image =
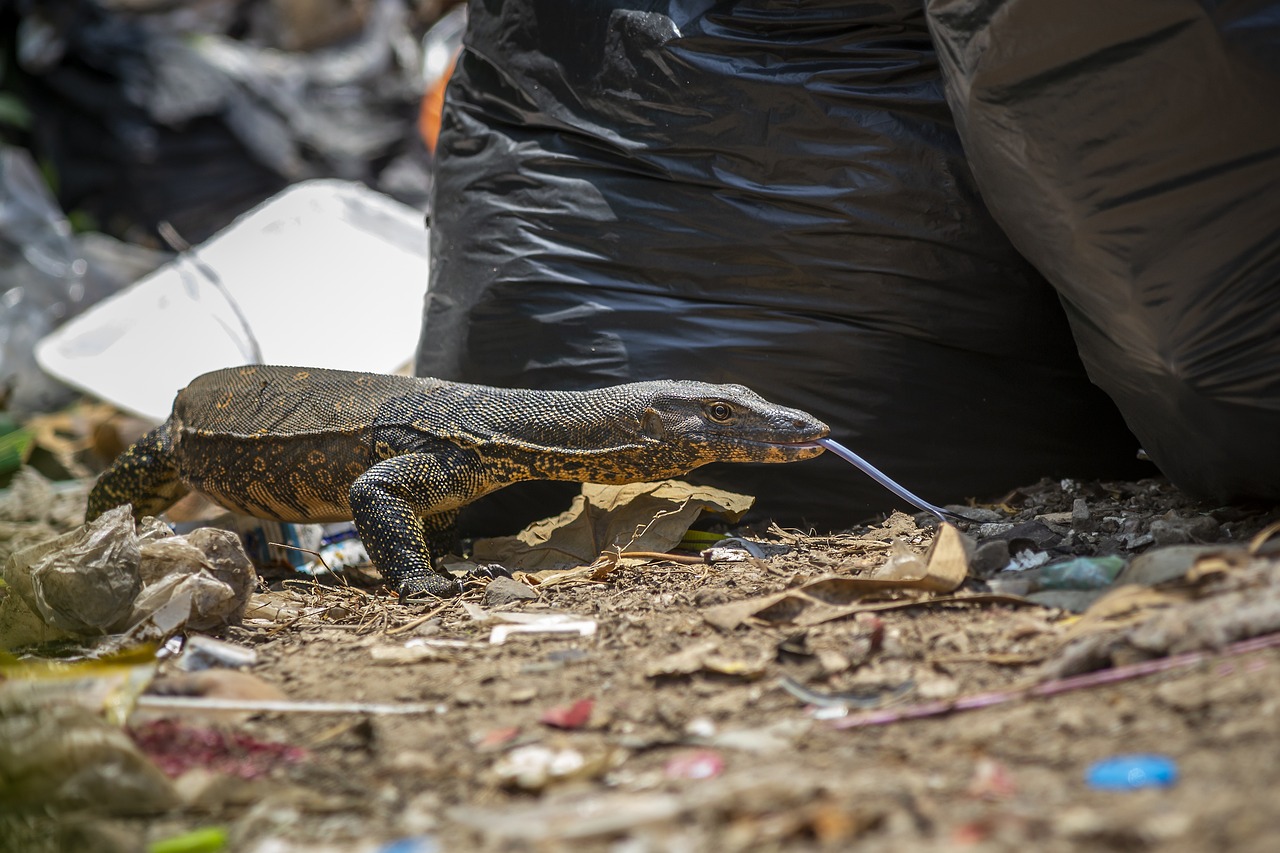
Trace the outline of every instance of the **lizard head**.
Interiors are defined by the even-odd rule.
[[[684,454],[696,465],[712,462],[761,462],[776,463],[798,461],[820,455],[824,449],[813,442],[828,435],[829,427],[806,412],[772,403],[742,385],[719,385],[688,381],[647,383],[654,390],[640,416],[640,430],[645,438]]]

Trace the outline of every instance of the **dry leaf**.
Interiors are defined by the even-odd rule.
[[[973,541],[951,524],[943,524],[926,558],[923,574],[892,579],[834,576],[822,577],[791,590],[769,596],[715,606],[704,611],[704,618],[718,629],[730,630],[751,617],[773,623],[794,623],[798,625],[813,625],[861,612],[892,609],[919,605],[920,601],[867,604],[861,600],[870,593],[893,591],[950,592],[959,587],[967,575],[968,562],[973,552]]]
[[[477,540],[472,557],[478,562],[494,562],[529,572],[570,570],[593,565],[602,554],[613,549],[655,552],[664,552],[676,546],[702,513],[711,513],[731,523],[739,520],[754,502],[755,498],[708,487],[695,486],[679,481],[611,486],[586,484],[570,509],[556,517],[533,524],[515,536]]]

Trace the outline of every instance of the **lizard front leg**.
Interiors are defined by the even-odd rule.
[[[158,515],[182,498],[190,490],[180,477],[173,455],[168,421],[146,435],[116,459],[110,468],[101,475],[88,496],[85,521],[92,521],[111,508],[127,503],[131,504],[135,518]]]
[[[459,594],[462,586],[451,576],[435,568],[433,558],[444,555],[433,551],[446,548],[452,541],[458,508],[483,493],[483,479],[477,459],[459,448],[449,448],[433,453],[420,452],[391,457],[371,467],[352,484],[349,497],[355,524],[372,561],[402,598],[425,593],[442,598]]]

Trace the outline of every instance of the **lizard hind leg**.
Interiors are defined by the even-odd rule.
[[[188,493],[189,488],[182,480],[172,453],[167,423],[149,433],[118,457],[101,476],[90,492],[86,510],[86,521],[92,521],[108,510],[126,503],[131,504],[135,518],[158,515]]]

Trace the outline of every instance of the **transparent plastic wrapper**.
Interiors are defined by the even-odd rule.
[[[1089,376],[1110,395],[1154,462],[1180,489],[1219,503],[1241,498],[1280,499],[1280,106],[1280,3],[1153,0],[1120,4],[1030,2],[1026,0],[933,0],[926,4],[947,87],[947,96],[982,196],[1013,243],[1058,289]]]
[[[66,404],[75,394],[39,369],[32,352],[43,335],[115,290],[158,265],[164,257],[161,253],[121,243],[103,235],[75,234],[49,189],[32,157],[21,149],[0,145],[0,401],[0,408],[22,417]]]
[[[446,96],[433,198],[431,277],[416,372],[487,384],[565,389],[667,377],[738,383],[830,422],[833,436],[911,490],[943,504],[999,494],[1045,475],[1136,475],[1135,443],[1110,402],[1086,379],[1054,290],[1016,251],[986,211],[969,170],[947,105],[922,6],[902,1],[872,6],[822,2],[786,7],[686,6],[674,3],[546,4],[472,2],[465,45]],[[760,497],[752,518],[841,527],[900,504],[833,457],[801,465],[704,469],[695,479]],[[512,487],[470,513],[473,528],[519,527],[520,506],[546,507],[528,496],[543,487]]]
[[[12,554],[3,569],[9,595],[0,601],[0,649],[63,639],[125,635],[113,643],[122,647],[162,640],[180,628],[206,631],[240,622],[256,583],[256,574],[235,533],[205,527],[177,537],[158,519],[144,519],[136,530],[128,505],[110,510],[91,523],[55,539]]]
[[[73,704],[51,705],[43,708],[11,707],[0,713],[0,799],[13,811],[86,810],[106,814],[149,814],[175,808],[180,802],[180,797],[166,776],[139,751],[126,732],[91,710]]]

